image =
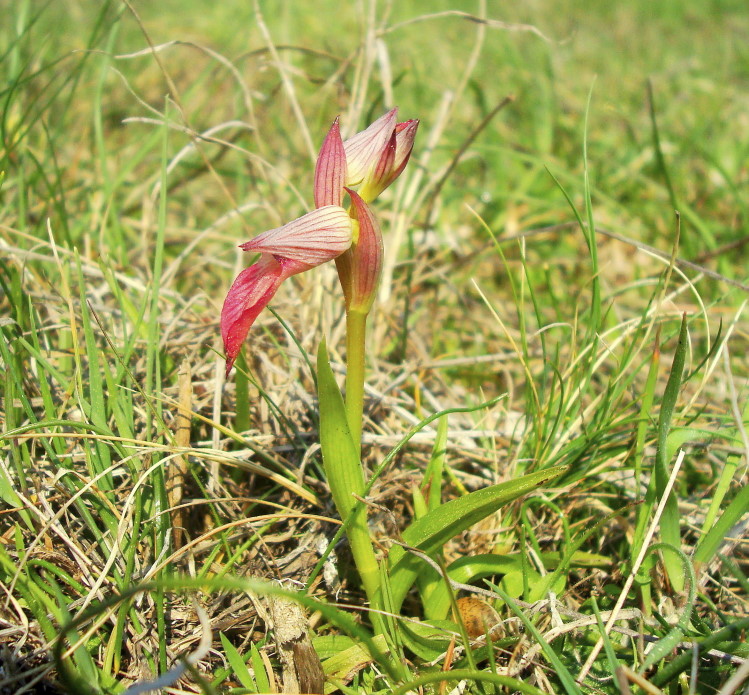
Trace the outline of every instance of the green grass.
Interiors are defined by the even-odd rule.
[[[749,13],[742,2],[516,3],[274,3],[224,2],[209,10],[204,3],[20,2],[9,5],[0,34],[0,418],[0,666],[0,692],[120,693],[182,667],[181,680],[161,692],[271,692],[283,672],[265,598],[283,585],[310,613],[309,635],[328,677],[326,692],[527,693],[740,693],[749,600],[746,530],[747,498],[746,228],[748,217]],[[381,576],[385,614],[376,635],[347,546],[330,543],[340,529],[320,457],[314,355],[325,337],[335,376],[341,378],[345,345],[343,303],[332,268],[321,267],[286,283],[258,320],[232,378],[224,384],[218,321],[223,296],[246,260],[236,245],[311,208],[314,155],[335,115],[352,134],[393,105],[422,122],[409,168],[378,204],[386,245],[385,285],[371,319],[363,455],[374,478],[364,487],[374,547],[393,576]],[[473,595],[492,605],[503,622],[478,642],[469,641],[454,599]],[[524,497],[484,502],[479,514],[466,499],[525,475],[542,482],[551,468],[562,475]]]

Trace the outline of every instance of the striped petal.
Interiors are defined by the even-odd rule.
[[[281,227],[267,231],[239,246],[244,250],[270,254],[306,264],[310,268],[336,258],[350,246],[352,238],[352,227],[351,220],[346,210],[341,207],[333,205],[325,205]]]
[[[344,192],[343,188],[346,182],[347,168],[345,151],[339,128],[338,118],[336,118],[324,141],[317,159],[314,177],[314,194],[315,206],[319,208],[326,205],[342,205]]]
[[[352,221],[346,210],[338,206],[328,205],[311,212],[279,228],[267,231],[241,246],[245,250],[261,253],[259,261],[242,271],[231,286],[223,305],[221,316],[221,328],[226,358],[226,374],[228,375],[256,318],[268,304],[282,282],[292,275],[305,271],[339,256],[350,247],[352,240]]]
[[[368,313],[372,307],[380,281],[383,261],[383,248],[382,235],[376,218],[367,204],[355,191],[346,188],[351,198],[354,217],[358,224],[358,237],[349,250],[336,259],[336,263],[346,302],[347,311],[354,311]]]
[[[366,129],[353,136],[344,142],[344,146],[348,170],[346,180],[346,186],[355,186],[361,184],[377,165],[381,158],[383,151],[387,146],[395,129],[397,109],[393,109],[374,122]]]
[[[355,135],[344,143],[347,165],[346,186],[358,186],[358,193],[366,203],[371,202],[399,176],[405,167],[410,157],[419,121],[414,119],[400,123],[396,123],[397,109],[393,109],[376,121],[365,130]]]
[[[228,375],[241,349],[243,343],[252,325],[259,314],[267,305],[284,279],[283,267],[273,256],[263,256],[259,261],[241,272],[232,285],[223,304],[220,322],[226,360],[226,375]]]

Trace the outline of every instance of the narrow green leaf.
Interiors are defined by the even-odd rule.
[[[657,499],[662,499],[670,475],[668,453],[668,437],[671,427],[672,418],[683,379],[688,337],[687,328],[687,318],[684,314],[671,370],[663,395],[658,425],[657,449],[654,473]],[[660,535],[663,542],[676,548],[681,546],[680,517],[676,496],[672,490],[665,505],[660,522]],[[679,558],[669,554],[662,558],[670,580],[677,593],[684,589],[684,576]]]
[[[317,362],[319,407],[320,411],[320,442],[325,470],[337,510],[343,521],[347,519],[356,501],[354,495],[363,496],[365,484],[360,462],[347,420],[343,398],[330,366],[325,341],[321,341]]]
[[[720,649],[724,646],[728,649],[731,640],[741,639],[741,633],[749,628],[749,618],[741,618],[701,639],[692,637],[692,641],[698,653],[704,654],[711,649]],[[660,670],[650,677],[650,681],[654,686],[662,688],[676,679],[679,674],[692,666],[694,656],[693,649],[682,652],[663,666]]]
[[[656,110],[654,93],[652,80],[648,79],[647,83],[648,95],[648,102],[654,151],[656,156],[656,163],[668,192],[670,204],[674,211],[679,211],[692,224],[706,244],[711,249],[716,247],[714,236],[696,212],[683,201],[678,199],[671,178],[664,154],[659,133]],[[686,256],[691,257],[696,250],[690,242],[692,235],[685,235]]]
[[[448,416],[446,415],[438,421],[437,433],[430,460],[425,471],[422,488],[427,494],[427,507],[430,512],[435,509],[441,504],[442,482],[442,477],[445,463],[448,428]]]
[[[677,623],[665,636],[653,645],[646,658],[639,669],[639,673],[644,673],[661,660],[671,653],[682,639],[689,626],[697,595],[696,577],[690,560],[680,548],[663,543],[659,543],[650,548],[649,552],[661,551],[665,550],[674,555],[682,567],[683,575],[689,578],[688,597]]]
[[[261,656],[255,644],[252,644],[250,648],[250,656],[252,663],[255,680],[258,688],[258,692],[271,692],[269,677],[265,669],[265,665]]]
[[[714,488],[711,501],[701,529],[703,535],[699,542],[697,552],[700,553],[699,547],[706,541],[706,536],[714,526],[724,500],[729,491],[735,473],[743,457],[738,455],[729,455],[720,473],[717,484]],[[747,400],[743,408],[741,419],[744,427],[749,427],[749,400]],[[726,437],[733,437],[740,441],[741,435],[737,427],[726,433]],[[717,548],[716,546],[704,561],[709,561]],[[729,527],[738,521],[737,517],[730,522]],[[749,507],[749,503],[745,502],[745,509]]]
[[[357,447],[351,433],[342,396],[329,363],[325,340],[319,345],[317,362],[318,376],[318,392],[320,416],[320,441],[324,468],[334,502],[343,522],[348,524],[346,532],[357,569],[371,606],[376,609],[380,609],[380,571],[367,524],[366,507],[357,503],[356,497],[363,497],[365,493],[365,482]],[[376,611],[371,614],[375,628],[380,624],[381,619]]]
[[[450,683],[465,680],[475,681],[480,684],[485,683],[490,683],[500,687],[506,692],[517,692],[532,695],[544,695],[543,691],[532,685],[511,677],[489,672],[470,669],[456,669],[449,671],[442,671],[427,673],[391,690],[391,695],[407,695],[414,692],[420,692],[422,686],[439,683]]]
[[[702,565],[710,561],[715,555],[729,531],[749,510],[749,486],[743,485],[715,524],[700,540],[693,557],[695,565]]]
[[[584,120],[583,156],[584,176],[584,188],[586,219],[587,225],[581,228],[586,239],[591,263],[591,308],[587,334],[585,342],[590,347],[589,370],[586,382],[589,382],[595,369],[596,360],[594,356],[597,352],[601,323],[601,301],[600,278],[598,263],[597,244],[592,201],[588,149],[589,118],[593,93],[593,84],[591,84],[587,99]]]
[[[312,641],[316,651],[323,659],[322,665],[326,676],[330,678],[344,680],[371,663],[373,659],[371,653],[366,646],[344,635],[332,635],[316,638]],[[388,653],[388,646],[384,635],[379,635],[372,638],[372,643],[376,645],[382,654]]]
[[[223,633],[219,633],[223,649],[233,673],[234,677],[239,681],[242,686],[251,692],[257,693],[258,691],[255,681],[248,669],[243,658],[237,650]]]
[[[448,431],[448,416],[439,418],[436,436],[430,460],[425,470],[421,486],[413,489],[414,519],[420,519],[429,512],[440,506],[442,498],[442,478],[445,467],[447,435]],[[417,587],[426,618],[431,620],[434,616],[432,610],[434,605],[430,598],[433,592],[443,585],[443,577],[432,568],[424,567],[417,577]],[[449,608],[449,598],[448,603],[440,617],[445,617]]]
[[[592,608],[595,615],[599,632],[599,636],[603,643],[607,658],[610,673],[615,673],[620,665],[618,660],[610,637],[605,628],[596,599],[595,594],[591,595]]]
[[[642,476],[642,466],[645,453],[645,444],[648,427],[650,423],[660,360],[659,333],[658,334],[649,365],[644,389],[641,397],[634,455],[634,466],[636,498],[639,502]],[[644,504],[639,507],[637,528],[635,535],[635,540],[642,536],[651,510],[649,506]],[[633,544],[639,547],[640,543]]]
[[[89,366],[87,384],[90,409],[86,414],[89,420],[102,430],[107,430],[108,412],[108,400],[105,395],[100,363],[101,350],[95,338],[92,319],[85,291],[87,286],[84,279],[79,255],[77,253],[75,257],[80,300],[81,320],[84,335],[87,360]],[[110,469],[111,463],[110,449],[105,442],[95,441],[89,457],[94,473],[98,475]],[[110,471],[99,480],[99,486],[106,490],[110,490],[114,487]]]
[[[572,676],[551,645],[545,639],[541,633],[510,596],[505,593],[500,587],[494,586],[493,589],[498,593],[508,606],[523,623],[528,631],[532,634],[537,643],[541,646],[544,654],[548,660],[568,695],[580,695],[583,693]]]
[[[493,513],[504,505],[560,476],[568,470],[569,466],[559,466],[529,474],[520,478],[479,490],[446,503],[410,525],[402,534],[403,541],[408,545],[417,548],[428,555],[435,553],[450,539]],[[399,608],[424,561],[397,545],[390,550],[389,561],[394,607]]]
[[[427,623],[413,622],[404,620],[400,622],[398,629],[404,643],[408,649],[424,661],[432,661],[437,659],[448,650],[450,641],[455,637],[458,627],[455,623],[445,620],[435,621],[430,619]]]

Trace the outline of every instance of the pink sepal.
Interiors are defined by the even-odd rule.
[[[347,211],[340,206],[328,205],[317,209],[281,227],[264,232],[251,240],[240,245],[243,250],[271,254],[304,263],[312,267],[334,259],[350,246],[352,237],[352,225]]]
[[[376,218],[367,204],[356,192],[347,188],[352,202],[352,208],[359,227],[358,236],[351,248],[337,259],[337,266],[346,301],[347,310],[368,313],[375,299],[380,280],[383,261],[383,246],[381,230]]]
[[[344,142],[344,146],[348,170],[346,181],[346,186],[354,186],[358,185],[371,175],[381,158],[383,151],[387,146],[395,129],[397,109],[392,109],[374,122],[369,127],[353,136]]]
[[[341,138],[338,118],[336,118],[329,131],[320,150],[316,164],[314,178],[314,194],[315,206],[319,208],[326,205],[341,205],[344,193],[343,188],[346,182],[347,170],[346,157],[343,142]]]

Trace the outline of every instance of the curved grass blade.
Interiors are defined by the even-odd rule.
[[[553,668],[568,695],[582,695],[582,692],[575,680],[550,644],[544,638],[540,632],[510,596],[504,592],[501,588],[496,585],[492,587],[495,592],[498,593],[512,611],[523,623],[528,631],[532,634],[534,639],[542,648],[544,654]]]
[[[687,601],[676,625],[664,637],[654,644],[637,673],[643,674],[655,664],[671,653],[682,639],[689,626],[697,595],[696,577],[691,563],[683,551],[679,548],[663,543],[652,546],[649,552],[654,552],[658,550],[668,550],[675,554],[682,565],[684,574],[689,577],[689,588]]]

